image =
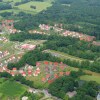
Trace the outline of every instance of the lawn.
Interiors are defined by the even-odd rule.
[[[22,10],[31,11],[39,12],[46,9],[48,7],[52,6],[52,4],[48,2],[38,2],[32,1],[18,6],[17,7]],[[31,4],[32,6],[36,6],[36,9],[34,9],[30,8]]]
[[[13,7],[13,9],[1,10],[0,13],[7,12],[11,12],[18,13],[22,11],[27,12],[25,13],[30,13],[34,15],[43,10],[44,10],[48,9],[46,8],[52,6],[52,2],[51,4],[52,1],[51,0],[47,0],[43,2],[36,1],[32,1],[24,4],[22,4],[18,6],[13,5],[17,2],[20,2],[22,0],[3,0],[3,2],[6,2],[10,1],[11,3]],[[36,9],[34,9],[30,8],[31,4],[32,6],[36,6]],[[13,2],[11,2],[11,1],[12,1]]]
[[[26,88],[22,85],[16,82],[12,81],[7,81],[1,84],[3,85],[0,85],[0,93],[4,95],[4,97],[10,97],[13,98],[11,97],[17,98],[15,97],[19,98],[26,90]]]
[[[100,84],[100,75],[97,76],[93,75],[84,75],[80,77],[80,79],[88,81],[95,81]]]

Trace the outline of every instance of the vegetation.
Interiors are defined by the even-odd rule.
[[[19,98],[26,90],[26,88],[22,85],[14,81],[6,81],[1,84],[3,85],[0,85],[0,93],[1,93],[5,96],[10,98],[10,99],[15,97]]]
[[[42,93],[40,94],[41,93],[35,94],[27,92],[25,92],[20,98],[24,96],[27,96],[29,100],[40,100],[44,95]]]
[[[67,92],[72,91],[70,92],[74,91],[74,87],[78,86],[77,85],[77,81],[76,83],[75,80],[73,78],[64,76],[62,77],[57,79],[52,83],[50,84],[49,88],[49,92],[53,95],[60,98],[64,99],[65,96]]]
[[[0,3],[0,10],[12,9],[12,6],[8,3],[9,4],[5,3]]]
[[[81,63],[75,60],[66,59],[64,60],[63,58],[63,62],[69,65],[74,67],[76,66],[80,68],[85,68],[92,71],[100,72],[100,69],[99,64],[100,66],[98,59],[100,54],[99,51],[100,53],[100,48],[97,46],[95,46],[90,43],[82,41],[80,41],[77,39],[69,37],[65,37],[57,35],[47,35],[31,34],[15,34],[10,36],[10,40],[15,41],[21,41],[19,40],[24,41],[26,39],[44,39],[42,40],[46,39],[47,41],[45,42],[43,47],[40,47],[43,49],[41,50],[50,49],[63,52],[67,53],[67,54],[82,58],[87,59],[87,60],[81,62]],[[35,54],[32,58],[31,56],[29,57],[29,62],[28,60],[26,61],[25,59],[28,59],[28,58],[28,54],[29,56],[31,52],[29,53],[28,53],[24,56],[23,56],[22,60],[18,61],[20,62],[16,64],[8,64],[8,67],[11,68],[15,66],[18,68],[19,65],[19,68],[25,64],[26,63],[30,64],[34,66],[36,61],[34,60],[34,63],[33,61],[31,62],[30,58],[31,57],[31,60],[35,59],[34,57],[38,57],[40,56],[36,56],[36,54],[37,54],[37,55],[40,53],[36,53],[33,51],[32,52],[34,52],[33,54],[32,55],[34,54],[35,53]],[[50,57],[48,58],[46,53],[42,53],[41,56],[43,55],[42,54],[46,56],[47,57],[45,58],[43,57],[39,58],[39,59],[37,58],[36,59],[40,60],[44,61],[42,60],[50,60],[53,58],[52,57],[52,55],[48,55]],[[57,60],[58,58],[53,57],[54,58],[56,59],[53,60],[51,61],[55,61],[55,60],[59,62],[60,61],[62,61],[62,59]],[[92,62],[88,60],[93,60]],[[42,50],[38,51],[41,52],[41,51]],[[27,55],[27,57],[25,57],[26,55]]]
[[[59,0],[56,0],[56,2],[52,4],[54,5],[50,7],[46,10],[43,10],[43,11],[34,16],[30,16],[29,18],[25,19],[27,15],[27,14],[20,19],[20,21],[15,24],[17,28],[23,30],[36,28],[40,23],[43,24],[41,23],[52,24],[50,25],[57,23],[62,23],[64,28],[70,30],[80,32],[87,34],[96,36],[98,40],[99,38],[100,40],[99,30],[100,26],[99,28],[100,20],[99,16],[100,14],[99,12],[100,6],[97,5],[100,5],[100,1],[96,0],[90,1],[92,0],[76,0],[78,1],[72,0],[61,0],[63,1]],[[26,25],[26,27],[23,26]]]
[[[95,82],[90,81],[90,82],[83,81],[83,82],[79,80],[77,82],[78,77],[82,75],[84,73],[81,71],[75,72],[73,71],[70,76],[71,77],[67,76],[64,76],[57,79],[52,83],[49,85],[49,92],[53,95],[63,99],[64,100],[66,100],[67,96],[66,98],[66,93],[70,91],[71,92],[76,91],[77,93],[75,96],[70,99],[69,97],[69,100],[78,100],[83,99],[81,100],[85,99],[83,100],[94,100],[95,96],[96,97],[99,90],[99,85]],[[81,99],[83,98],[81,97],[85,97],[86,98]]]

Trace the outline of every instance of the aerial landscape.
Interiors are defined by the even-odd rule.
[[[0,0],[0,100],[100,100],[100,1],[98,0]]]

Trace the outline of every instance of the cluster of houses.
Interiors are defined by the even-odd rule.
[[[67,66],[61,62],[62,63],[54,62],[55,63],[52,62],[44,61],[44,67],[45,65],[44,72],[43,70],[44,75],[41,79],[41,80],[44,84],[46,82],[51,83],[56,79],[64,75],[70,76],[68,75],[70,75],[70,71],[66,70],[68,71],[65,70],[68,69],[68,66]],[[37,62],[36,67],[37,65],[40,69],[41,66],[41,63],[39,62]]]
[[[16,62],[20,60],[21,56],[15,57],[16,56],[11,56],[11,57],[7,59],[2,62],[0,62],[0,67],[7,66],[8,63],[11,62]]]
[[[26,76],[38,76],[39,75],[41,71],[39,67],[35,68],[34,67],[29,65],[25,65],[25,67],[18,70],[16,69],[18,68],[13,68],[12,70],[8,69],[7,66],[0,67],[0,72],[6,72],[12,75],[13,76],[21,74],[21,75],[25,77]]]
[[[3,51],[5,52],[0,51],[0,58],[2,58],[10,54],[8,51]]]
[[[98,41],[93,41],[93,43],[91,44],[98,46],[100,46],[100,42]]]
[[[39,27],[40,29],[45,31],[54,30],[56,32],[58,32],[62,34],[60,35],[66,36],[70,36],[76,38],[80,38],[78,39],[83,40],[89,42],[94,40],[97,38],[95,36],[91,36],[81,33],[72,31],[66,30],[62,28],[62,24],[56,24],[53,26],[48,25],[44,24],[40,24]],[[38,32],[36,33],[43,34],[43,32],[42,32]],[[36,32],[35,30],[34,33]],[[96,44],[95,42],[94,44]]]
[[[36,47],[36,45],[28,44],[24,44],[20,46],[21,49],[26,50],[34,50]]]
[[[45,24],[40,24],[39,27],[41,30],[44,30],[48,31],[53,27]]]
[[[42,34],[47,34],[45,32],[34,30],[29,30],[29,33],[33,33]]]
[[[68,70],[68,66],[64,65],[66,64],[55,62],[54,63],[52,62],[45,61],[42,63],[38,62],[36,62],[36,67],[31,66],[27,64],[23,67],[18,70],[16,69],[18,68],[13,68],[12,70],[8,69],[7,66],[0,67],[0,72],[7,72],[11,74],[13,76],[20,74],[25,77],[26,76],[32,76],[36,77],[39,76],[40,72],[41,73],[43,74],[43,78],[42,76],[41,80],[44,84],[46,82],[50,83],[54,81],[56,79],[64,75],[70,76],[68,75],[70,75],[70,71],[66,70],[67,68]],[[42,71],[41,67],[41,63],[43,67],[43,63],[44,63],[44,68]]]
[[[21,32],[21,30],[18,30],[14,28],[14,20],[3,20],[2,23],[1,28],[2,30],[6,30],[11,34],[13,34]]]
[[[41,31],[33,30],[29,30],[29,33],[33,33],[42,34],[46,34],[48,32],[46,31],[53,30],[56,32],[60,32],[63,31],[62,26],[62,24],[56,24],[53,26],[48,25],[44,24],[40,24],[39,27]],[[44,32],[45,31],[47,32]]]
[[[45,24],[40,24],[39,27],[41,30],[47,30],[45,31],[53,30],[57,32],[59,32],[63,31],[62,26],[62,24],[55,24],[54,26],[50,26]]]
[[[75,38],[79,38],[81,40],[88,41],[88,42],[92,41],[96,39],[94,36],[91,36],[84,34],[76,32],[66,30],[66,31],[62,33],[64,36],[70,36]]]

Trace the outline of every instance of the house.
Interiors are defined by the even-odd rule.
[[[43,24],[40,24],[39,27],[41,30],[46,30],[47,31],[51,29],[51,26]]]
[[[91,44],[98,46],[100,46],[100,42],[98,41],[93,41],[93,43]]]
[[[26,76],[26,72],[23,71],[21,74],[23,74],[21,75],[25,77]]]
[[[70,71],[66,72],[66,75],[69,76],[70,75]]]
[[[9,73],[13,76],[15,76],[16,73],[12,71]]]
[[[28,100],[28,97],[27,96],[23,96],[22,99],[23,100]]]
[[[46,78],[43,77],[41,80],[43,81],[41,82],[46,82]]]
[[[16,71],[17,71],[17,68],[14,68],[11,70]]]
[[[3,68],[1,66],[0,68],[0,72],[3,72]]]

